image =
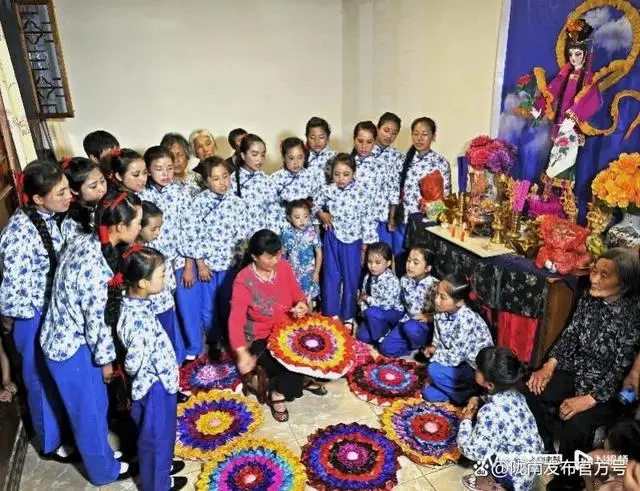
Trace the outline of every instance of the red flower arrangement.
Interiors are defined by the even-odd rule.
[[[516,146],[504,140],[498,139],[493,139],[485,135],[481,135],[472,140],[465,154],[471,167],[480,173],[486,169],[493,173],[506,173],[511,169],[517,158],[518,151]]]

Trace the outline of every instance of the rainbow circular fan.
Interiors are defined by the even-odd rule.
[[[234,444],[225,446],[204,464],[196,485],[197,491],[304,491],[306,480],[305,470],[299,458],[289,449],[281,444],[264,440],[250,440],[246,439]]]
[[[291,320],[275,327],[268,339],[268,348],[274,357],[284,366],[291,371],[313,377],[327,379],[336,379],[342,377],[351,367],[355,358],[354,341],[349,330],[339,321],[319,315],[314,315],[303,318]]]
[[[309,484],[320,491],[349,490],[385,491],[393,488],[397,483],[397,473],[400,468],[399,460],[400,450],[395,443],[387,438],[381,430],[375,429],[357,423],[332,425],[319,430],[309,437],[302,449],[302,461],[306,468]]]
[[[358,397],[366,401],[377,405],[386,406],[398,399],[405,398],[419,397],[426,378],[425,368],[415,363],[399,359],[380,357],[356,367],[348,374],[348,382],[351,390]]]
[[[382,415],[382,424],[383,430],[388,437],[399,445],[405,455],[413,461],[421,465],[441,465],[457,462],[461,454],[456,441],[460,420],[459,411],[456,407],[445,403],[430,403],[418,398],[395,401]]]
[[[234,442],[251,434],[262,424],[263,414],[259,404],[243,396],[226,391],[211,391],[197,393],[184,403],[178,405],[177,431],[175,452],[176,456],[186,459],[197,460],[208,460],[223,446]]]
[[[184,365],[180,370],[180,386],[182,390],[194,393],[216,389],[220,390],[227,389],[238,393],[242,387],[241,379],[235,363],[230,359],[224,359],[215,363],[210,362],[207,356],[203,355]]]

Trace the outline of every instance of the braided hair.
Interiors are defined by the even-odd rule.
[[[88,234],[92,232],[92,222],[97,203],[88,203],[82,198],[81,187],[86,181],[90,173],[96,169],[102,172],[99,165],[89,159],[81,157],[76,157],[62,163],[62,167],[69,182],[70,188],[77,194],[69,209],[67,216],[72,219],[80,225],[83,233]]]
[[[240,168],[247,165],[243,157],[242,159],[242,154],[246,155],[250,148],[252,144],[256,143],[260,143],[265,145],[264,141],[257,135],[249,133],[242,139],[239,150],[241,155],[240,165],[237,166],[235,170],[235,178],[237,187],[236,194],[240,198],[242,197],[240,179]]]
[[[23,184],[22,193],[26,201],[21,208],[26,215],[34,225],[46,250],[49,262],[45,286],[44,305],[42,317],[46,315],[53,286],[53,280],[57,264],[57,256],[52,237],[46,224],[33,202],[33,197],[36,195],[44,197],[52,191],[55,186],[65,178],[63,171],[57,163],[49,160],[34,160],[23,169]]]

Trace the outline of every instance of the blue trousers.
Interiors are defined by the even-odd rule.
[[[447,402],[449,400],[458,405],[463,405],[471,397],[478,394],[480,391],[479,387],[475,382],[475,372],[471,366],[465,362],[457,366],[446,366],[436,362],[431,362],[427,368],[427,372],[431,379],[431,384],[424,388],[422,394],[424,399],[430,402]]]
[[[41,321],[41,314],[36,311],[31,319],[14,319],[13,337],[16,347],[22,358],[22,375],[27,394],[27,404],[37,440],[43,454],[54,452],[62,443],[62,429],[68,424],[62,400],[45,362],[45,358],[40,345],[39,336]]]
[[[206,334],[206,338],[209,344],[213,344],[218,341],[224,341],[228,336],[228,321],[230,313],[230,305],[233,281],[234,277],[233,270],[229,270],[217,271],[213,272],[210,282],[200,282],[201,293],[202,297],[201,306],[201,320]]]
[[[140,468],[140,478],[142,490],[147,491],[166,490],[170,489],[170,472],[172,464],[176,434],[176,423],[177,403],[175,394],[169,394],[160,382],[155,382],[143,398],[132,403],[131,416],[138,428],[139,434],[137,443]]]
[[[404,231],[399,232],[397,227],[393,232],[389,232],[387,225],[388,221],[379,221],[377,226],[377,230],[378,236],[380,241],[386,243],[391,249],[394,257],[400,254],[404,251],[403,247],[404,235]]]
[[[172,308],[162,313],[157,315],[157,318],[161,324],[170,339],[175,352],[177,361],[179,365],[182,364],[186,356],[184,342],[180,328],[175,308]]]
[[[201,283],[196,279],[194,286],[190,288],[186,288],[182,283],[184,268],[181,268],[175,271],[177,281],[176,298],[176,303],[178,316],[184,337],[186,355],[197,356],[201,354],[203,350],[201,319],[201,313],[200,308],[202,299],[201,288]]]
[[[366,343],[376,345],[380,339],[386,335],[397,322],[401,319],[404,314],[402,311],[394,310],[386,310],[375,306],[369,307],[365,310],[363,315],[364,319],[363,323],[359,326],[356,335],[357,339]]]
[[[380,344],[379,349],[382,354],[391,357],[399,357],[408,355],[414,350],[426,346],[432,336],[433,324],[418,321],[412,319],[406,322],[400,322],[395,325]]]
[[[57,386],[69,417],[76,444],[83,461],[87,475],[92,484],[99,486],[112,482],[118,477],[121,463],[114,458],[114,453],[108,442],[108,432],[107,415],[108,403],[107,390],[102,378],[102,368],[94,366],[91,353],[87,346],[83,344],[70,359],[59,361],[45,359]]]
[[[357,292],[360,280],[361,268],[361,256],[362,240],[347,244],[339,241],[332,230],[327,230],[324,234],[323,241],[322,300],[322,312],[328,316],[339,316],[342,320],[355,319],[357,304]]]

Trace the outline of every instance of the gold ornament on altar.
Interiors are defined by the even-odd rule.
[[[607,248],[602,238],[602,234],[607,227],[613,214],[604,210],[592,201],[588,205],[589,210],[586,215],[588,227],[590,233],[586,241],[587,249],[592,257],[594,259],[600,256]]]

